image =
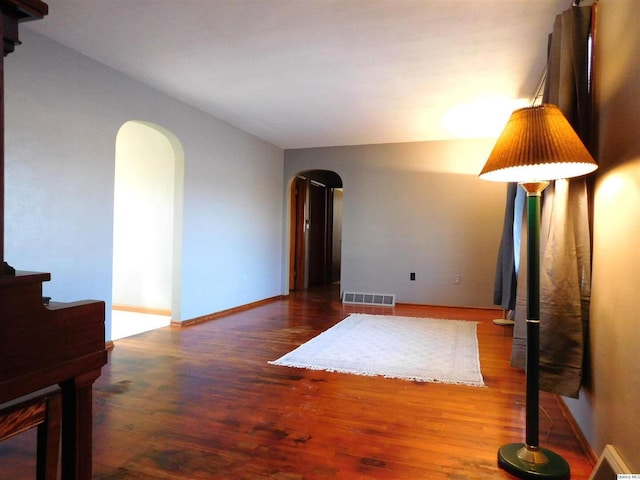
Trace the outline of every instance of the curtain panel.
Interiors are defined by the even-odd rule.
[[[493,303],[496,305],[500,305],[503,310],[515,310],[517,277],[516,272],[514,230],[515,205],[518,186],[515,182],[507,184],[505,215],[501,240],[499,250],[494,288]]]
[[[559,180],[552,183],[543,194],[541,226],[540,326],[540,389],[577,399],[582,382],[585,335],[588,330],[588,319],[591,277],[590,239],[587,190],[585,178],[569,180]],[[549,57],[543,102],[557,105],[565,115],[585,144],[589,146],[588,133],[590,105],[589,70],[589,37],[591,26],[591,7],[574,6],[556,17],[549,45]],[[517,280],[515,307],[515,322],[511,366],[525,368],[526,359],[526,243],[522,243],[519,253],[520,265]],[[521,239],[526,237],[526,220],[522,219]],[[502,257],[510,253],[501,249],[498,265],[503,261]],[[496,277],[496,289],[506,282]],[[520,218],[512,216],[518,226]],[[503,298],[511,294],[502,290]],[[494,302],[499,297],[496,291]]]

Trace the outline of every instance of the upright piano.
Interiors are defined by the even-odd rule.
[[[0,0],[0,34],[3,40],[3,55],[0,61],[0,360],[0,405],[52,386],[59,386],[62,399],[61,470],[63,480],[89,480],[92,475],[92,387],[107,362],[104,325],[105,305],[103,301],[88,301],[44,304],[42,283],[51,280],[50,274],[16,271],[4,262],[4,58],[18,43],[18,24],[23,21],[43,18],[48,12],[48,6],[39,0]]]

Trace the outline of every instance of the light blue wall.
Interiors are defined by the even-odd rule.
[[[164,95],[27,29],[21,29],[21,46],[5,60],[6,160],[5,257],[16,269],[52,272],[52,281],[45,284],[45,294],[60,302],[91,298],[104,300],[111,305],[115,141],[118,130],[128,119],[155,123],[174,133],[183,145],[185,158],[181,307],[180,318],[185,320],[281,294],[282,194],[283,150],[213,117]],[[108,313],[106,336],[110,339],[110,317]]]

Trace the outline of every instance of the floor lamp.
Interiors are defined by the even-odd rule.
[[[514,111],[497,141],[480,175],[481,179],[519,183],[527,193],[527,290],[526,389],[526,442],[503,445],[498,452],[498,465],[506,471],[519,478],[564,480],[570,477],[570,466],[560,455],[539,446],[539,367],[540,345],[540,226],[541,194],[551,180],[581,176],[597,170],[597,165],[560,110],[555,105],[546,104]]]

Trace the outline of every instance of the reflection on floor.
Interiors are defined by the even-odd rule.
[[[133,312],[118,310],[112,310],[112,340],[116,340],[122,338],[163,327],[168,326],[171,320],[170,316]]]

